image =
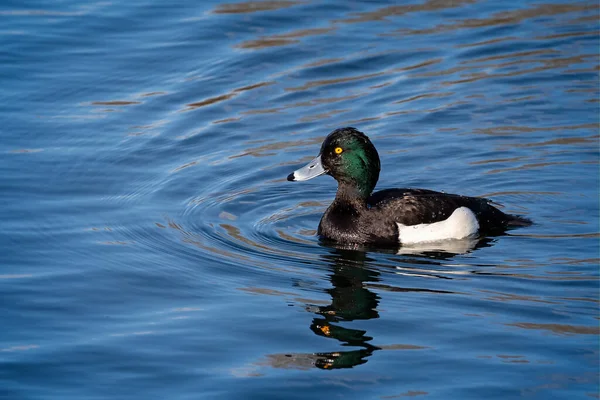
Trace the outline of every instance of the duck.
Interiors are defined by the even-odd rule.
[[[323,214],[318,227],[317,233],[321,239],[346,245],[402,246],[459,239],[474,238],[500,234],[509,229],[531,225],[532,221],[522,216],[504,213],[489,199],[416,188],[394,188],[373,192],[379,178],[380,160],[377,150],[367,135],[353,127],[346,127],[333,130],[323,141],[319,154],[312,161],[288,175],[287,181],[306,181],[325,174],[333,177],[338,185],[335,198]]]

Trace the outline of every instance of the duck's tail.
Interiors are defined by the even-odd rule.
[[[506,223],[508,227],[525,227],[530,226],[534,223],[531,220],[522,216],[518,215],[507,214],[508,219],[507,219]]]

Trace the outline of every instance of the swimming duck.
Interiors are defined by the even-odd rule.
[[[305,181],[324,174],[331,176],[339,183],[335,199],[322,216],[317,233],[324,239],[344,244],[401,245],[457,239],[501,233],[512,227],[531,225],[531,221],[521,216],[506,214],[494,207],[488,199],[444,193],[431,190],[406,188],[387,189],[372,193],[379,178],[380,160],[375,147],[365,134],[352,127],[335,129],[324,140],[319,155],[303,167],[287,176],[287,181]]]

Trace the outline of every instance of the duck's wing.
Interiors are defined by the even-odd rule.
[[[466,207],[475,214],[482,230],[489,231],[502,226],[506,226],[512,217],[495,208],[488,199],[451,194],[422,189],[387,189],[372,194],[367,201],[371,209],[378,209],[384,216],[404,225],[430,224],[448,219],[457,208]]]

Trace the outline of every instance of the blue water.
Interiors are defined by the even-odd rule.
[[[8,399],[290,399],[318,398],[391,399],[413,397],[428,399],[582,399],[599,397],[599,52],[599,7],[596,1],[353,1],[148,2],[4,1],[0,5],[0,397]],[[335,183],[329,176],[297,184],[284,177],[316,155],[324,135],[341,126],[354,126],[368,134],[381,154],[382,172],[378,188],[420,187],[494,199],[506,211],[531,217],[535,225],[482,241],[475,249],[451,252],[404,252],[345,250],[322,245],[314,234],[321,215],[335,194]]]

